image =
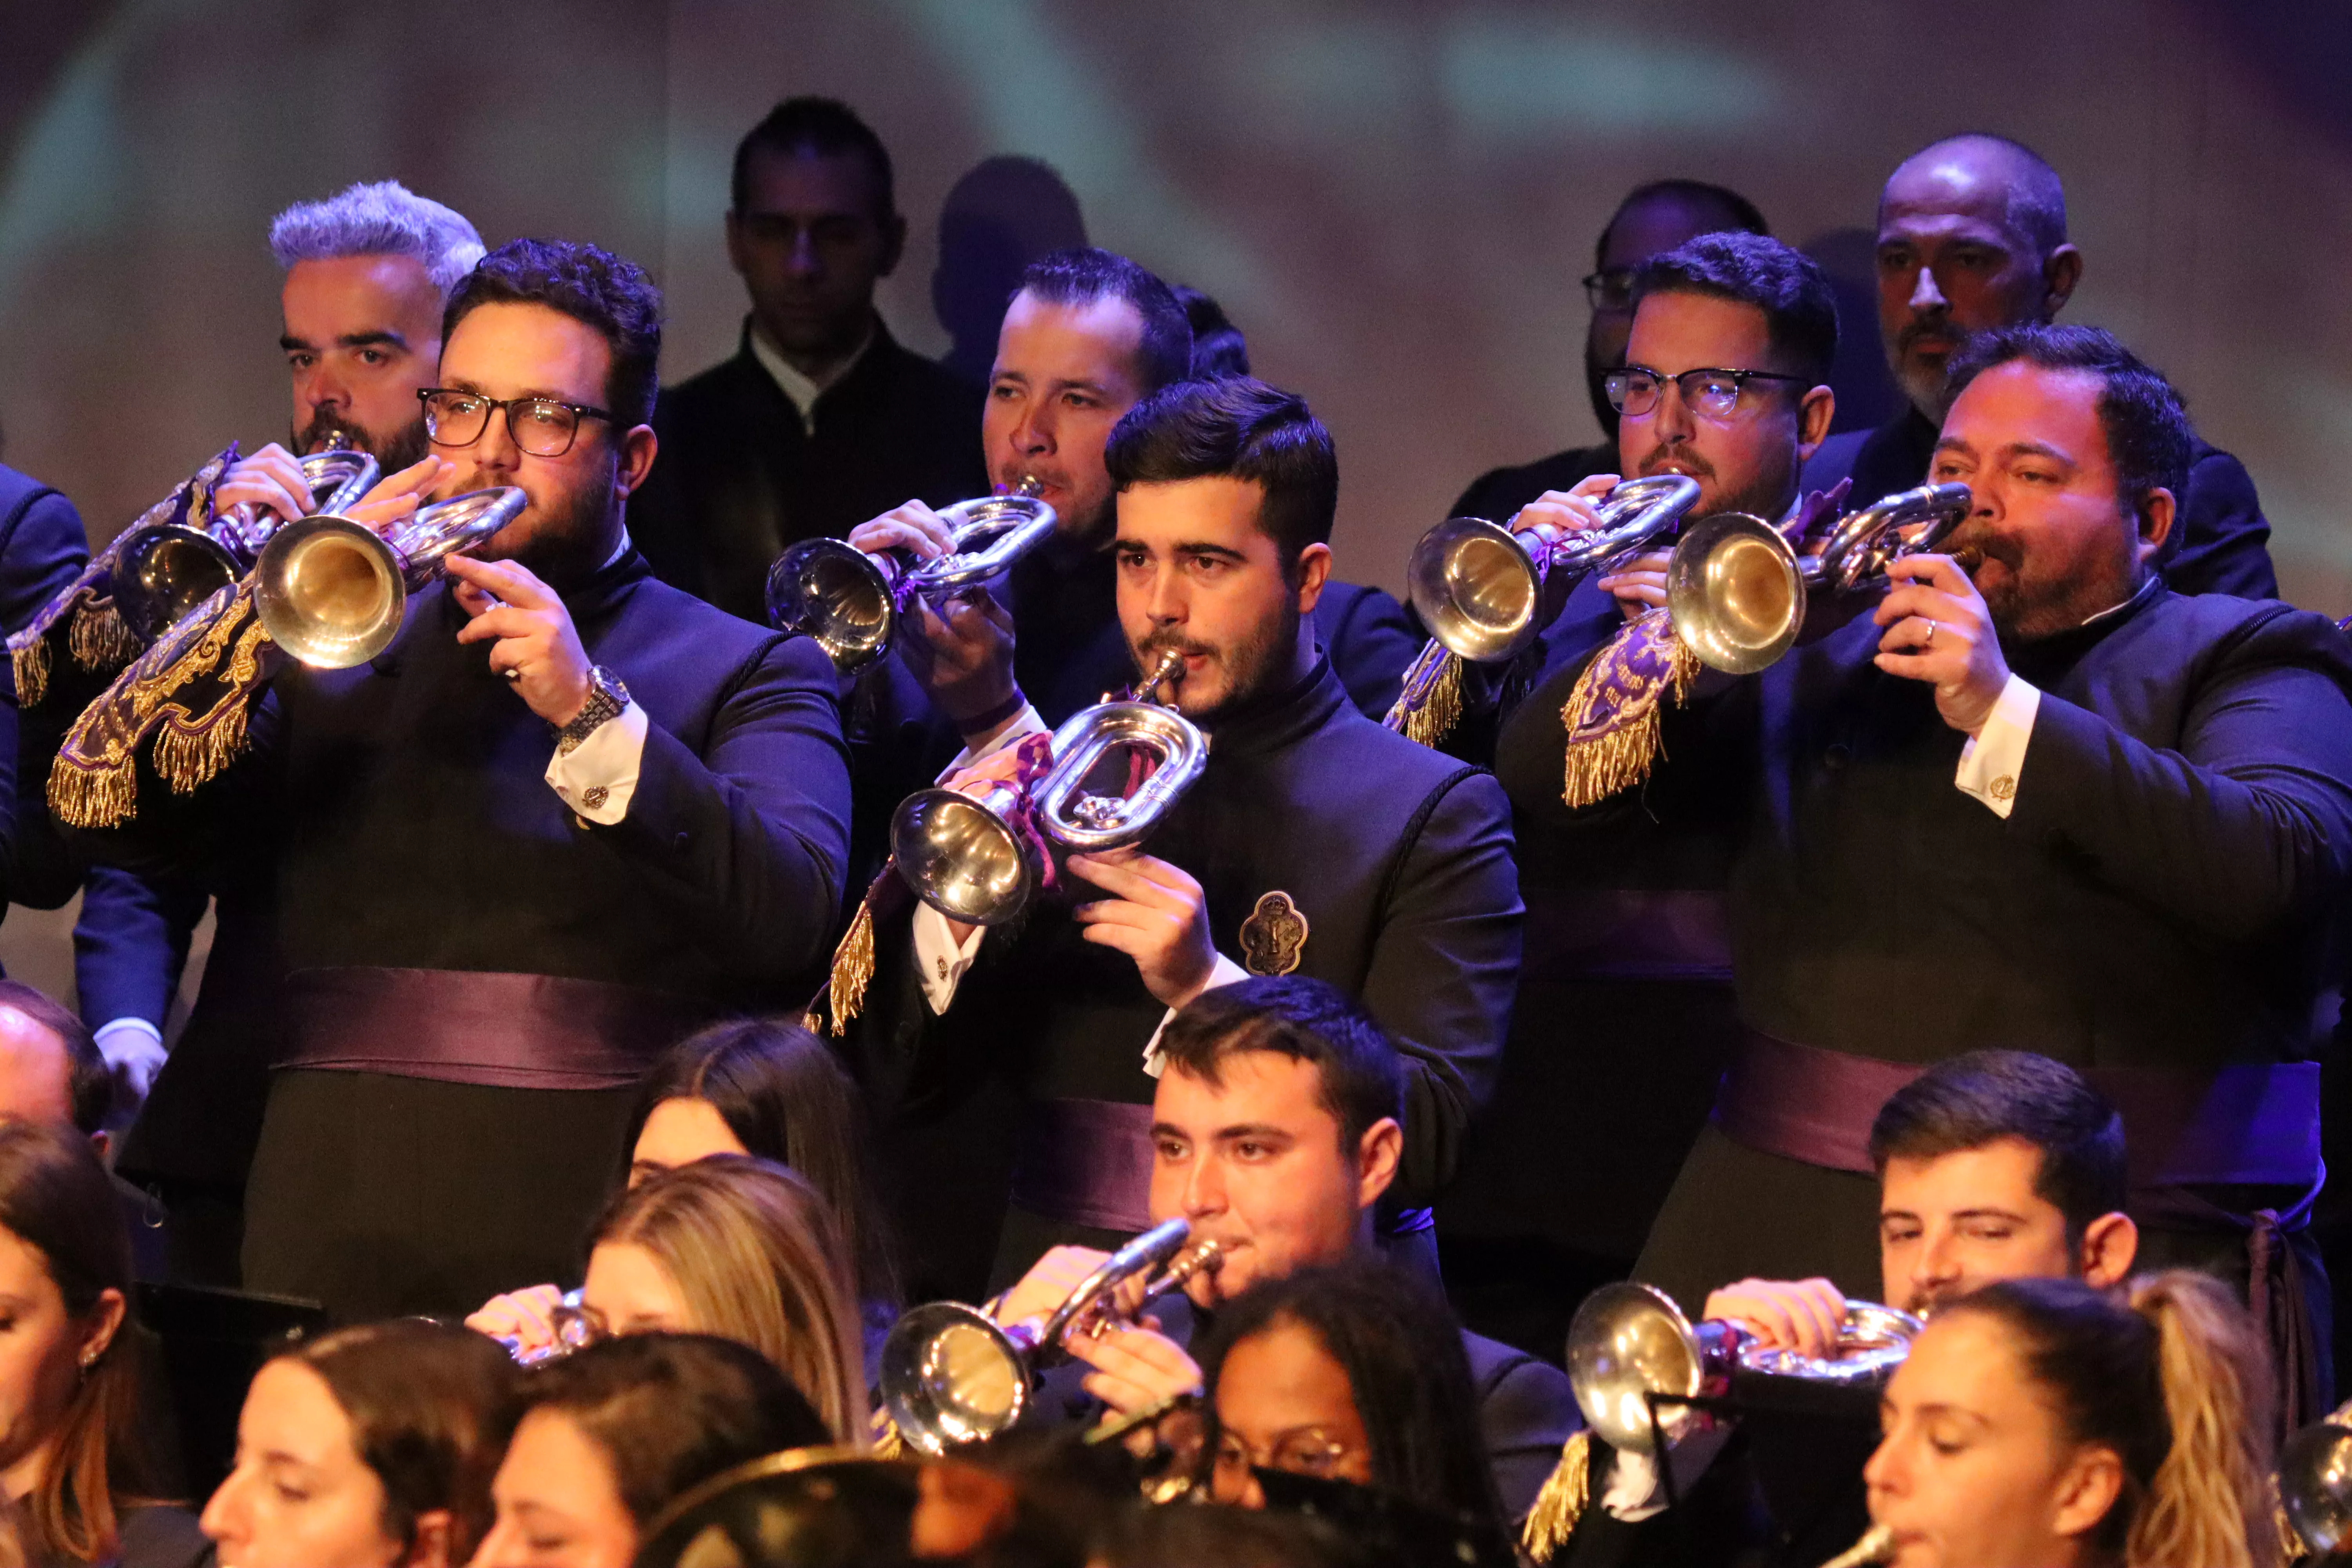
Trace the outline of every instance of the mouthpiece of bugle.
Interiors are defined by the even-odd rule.
[[[1950,552],[1951,558],[1964,574],[1972,574],[1983,563],[1985,557],[1982,549],[1969,544]]]

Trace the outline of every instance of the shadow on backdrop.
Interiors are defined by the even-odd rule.
[[[1838,348],[1830,380],[1836,400],[1832,433],[1874,427],[1891,420],[1902,408],[1904,399],[1886,365],[1879,331],[1874,232],[1856,226],[1825,231],[1801,247],[1823,271],[1835,300],[1839,333]]]
[[[944,198],[939,226],[939,257],[931,289],[934,315],[951,341],[941,363],[976,384],[986,382],[992,364],[999,330],[1008,300],[1029,263],[1054,250],[1087,245],[1087,237],[1077,197],[1055,169],[1037,159],[1008,155],[987,158],[961,177]]]

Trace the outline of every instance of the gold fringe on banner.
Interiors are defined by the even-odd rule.
[[[1563,802],[1572,808],[1586,807],[1646,780],[1662,748],[1661,718],[1665,703],[1682,701],[1700,666],[1675,635],[1666,611],[1659,608],[1631,623],[1592,659],[1580,677],[1560,713],[1568,736],[1564,761]]]
[[[1426,747],[1436,748],[1459,721],[1463,709],[1460,658],[1449,652],[1445,655],[1432,683],[1420,703],[1406,717],[1403,731],[1406,737]]]
[[[1547,1563],[1572,1537],[1590,1502],[1591,1433],[1581,1429],[1565,1442],[1559,1462],[1542,1487],[1524,1525],[1520,1543],[1523,1552],[1537,1564]]]
[[[10,639],[9,647],[19,707],[28,709],[38,705],[46,693],[50,668],[50,656],[46,637],[38,634],[22,634]]]
[[[47,798],[51,812],[69,826],[94,828],[112,826],[133,816],[135,810],[135,761],[128,756],[119,763],[95,768],[53,766],[47,784]]]
[[[840,1038],[861,1011],[867,990],[876,970],[875,905],[886,880],[897,877],[895,859],[887,859],[863,898],[833,957],[824,998],[825,1019],[813,1006],[803,1021],[812,1033],[827,1032]]]
[[[77,663],[84,669],[97,671],[118,668],[138,656],[142,647],[130,631],[111,596],[76,607],[68,634],[68,647]]]

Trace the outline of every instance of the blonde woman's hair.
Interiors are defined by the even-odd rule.
[[[868,1435],[860,1321],[850,1267],[831,1209],[799,1175],[782,1165],[747,1156],[722,1155],[700,1160],[653,1176],[618,1196],[594,1231],[593,1243],[636,1245],[653,1256],[677,1287],[698,1331],[735,1340],[764,1354],[798,1385],[840,1443],[863,1446]]]
[[[2028,1376],[2040,1387],[2071,1443],[2111,1449],[2122,1467],[2125,1482],[2116,1502],[2091,1535],[2091,1544],[2126,1568],[2276,1568],[2281,1557],[2270,1489],[2273,1444],[2273,1381],[2266,1343],[2245,1309],[2223,1283],[2200,1272],[2171,1270],[2134,1279],[2121,1298],[2069,1279],[2012,1279],[1979,1289],[1946,1310],[1990,1316],[2007,1329]]]

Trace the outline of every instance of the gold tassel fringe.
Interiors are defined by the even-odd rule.
[[[886,1410],[877,1409],[872,1413],[869,1424],[871,1439],[870,1458],[887,1460],[897,1459],[905,1456],[906,1445],[902,1434]]]
[[[1407,738],[1433,750],[1459,721],[1463,709],[1460,658],[1449,651],[1444,658],[1430,686],[1419,705],[1406,714],[1402,731]]]
[[[205,731],[191,731],[167,719],[154,737],[152,754],[155,770],[176,794],[188,795],[221,773],[243,750],[247,736],[248,707],[241,702],[225,712]]]
[[[10,640],[10,650],[19,706],[26,710],[38,705],[45,694],[50,669],[50,655],[46,636],[28,634]]]
[[[849,1024],[859,1015],[876,968],[874,889],[870,887],[834,954],[826,994],[830,1032],[835,1038],[844,1035]],[[895,875],[895,863],[886,863],[883,876]]]
[[[138,656],[142,648],[127,626],[111,597],[75,612],[68,631],[68,648],[77,662],[85,669],[96,671],[121,666]]]
[[[1590,1502],[1591,1434],[1581,1429],[1566,1441],[1557,1468],[1542,1487],[1523,1527],[1520,1548],[1536,1563],[1547,1563],[1572,1537]]]
[[[1665,692],[1659,694],[1635,720],[1594,739],[1570,742],[1564,757],[1563,802],[1572,809],[1581,809],[1646,781],[1662,749],[1662,714],[1668,700],[1679,706],[1700,667],[1696,656],[1676,640]],[[1578,715],[1589,710],[1589,685],[1600,679],[1605,659],[1597,658],[1582,672],[1562,711],[1572,734]]]
[[[135,762],[127,757],[116,764],[93,770],[57,763],[52,767],[46,793],[52,814],[68,826],[81,828],[108,828],[129,819],[135,811]]]

